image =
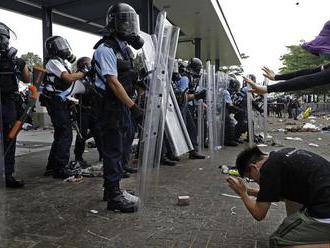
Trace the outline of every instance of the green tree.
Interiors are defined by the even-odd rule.
[[[31,70],[32,70],[33,66],[37,66],[42,67],[43,65],[42,59],[36,54],[32,53],[33,52],[29,52],[26,54],[21,55],[21,59],[23,59],[26,63],[27,67]]]
[[[283,73],[287,73],[308,68],[318,67],[327,62],[323,60],[317,56],[313,55],[306,51],[299,45],[291,45],[286,47],[289,52],[281,56],[280,59],[283,65],[279,70],[281,74]],[[291,92],[298,96],[306,94],[326,95],[330,90],[330,85],[325,85],[327,86],[315,87],[307,90]]]

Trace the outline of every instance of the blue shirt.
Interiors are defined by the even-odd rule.
[[[106,85],[105,84],[107,75],[118,76],[117,67],[117,59],[113,49],[104,45],[105,44],[101,44],[95,51],[94,54],[94,58],[97,62],[96,67],[97,74],[95,83],[96,87],[100,88],[104,90],[106,89]],[[98,75],[103,76],[101,80]]]
[[[232,100],[229,92],[227,91],[229,90],[224,90],[223,94],[224,92],[224,98],[226,103],[231,104],[232,104]]]
[[[177,84],[178,88],[181,92],[183,92],[187,90],[189,86],[189,80],[187,76],[182,76],[180,80],[179,80]]]

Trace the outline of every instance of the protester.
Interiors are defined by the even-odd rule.
[[[282,247],[291,245],[321,243],[330,241],[330,162],[316,154],[308,151],[291,148],[285,148],[275,152],[272,152],[268,155],[260,151],[258,147],[252,147],[241,152],[237,157],[236,166],[241,177],[247,177],[259,184],[259,190],[248,188],[240,177],[238,179],[231,177],[227,178],[228,184],[242,199],[246,207],[254,218],[259,221],[263,220],[266,216],[272,202],[276,202],[286,199],[303,205],[303,209],[296,209],[295,213],[288,216],[278,228],[270,237],[270,247]],[[255,196],[256,200],[251,199],[249,196]]]

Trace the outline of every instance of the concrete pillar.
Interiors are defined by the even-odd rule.
[[[140,26],[141,30],[145,32],[150,34],[153,33],[154,25],[154,17],[153,0],[140,0],[140,10],[139,8]]]
[[[195,49],[195,57],[201,59],[201,38],[196,38],[194,39]]]
[[[52,36],[52,9],[47,7],[42,7],[42,22],[43,40],[43,56],[44,60],[47,54],[46,50],[44,45],[47,38],[51,36]]]

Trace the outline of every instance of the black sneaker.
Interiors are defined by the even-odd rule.
[[[81,165],[79,166],[84,169],[89,167],[92,165],[88,164],[88,162],[82,158],[78,158],[80,159],[76,159],[76,162]]]
[[[166,157],[162,157],[164,158],[161,158],[160,163],[162,165],[172,166],[176,166],[176,162],[171,160]]]
[[[194,150],[190,152],[189,155],[189,159],[205,159],[205,156],[201,154],[200,154]]]
[[[111,198],[108,200],[107,209],[110,210],[115,211],[119,211],[123,213],[133,213],[137,211],[138,210],[138,206],[137,204],[126,199],[123,194],[120,194],[116,196]]]
[[[24,181],[22,180],[16,180],[12,175],[8,175],[7,177],[6,175],[6,187],[9,188],[20,188],[24,187]]]
[[[124,165],[123,168],[123,170],[129,173],[133,174],[138,172],[139,171],[135,168],[129,167],[128,165]]]

